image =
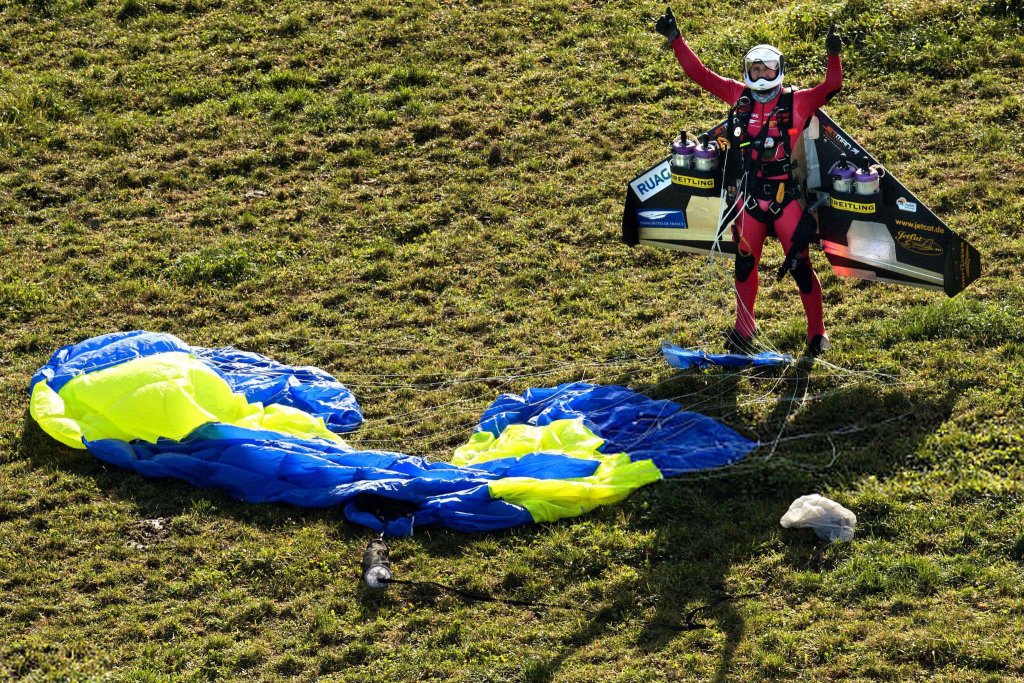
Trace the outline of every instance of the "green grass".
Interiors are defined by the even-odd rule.
[[[661,5],[557,0],[257,3],[251,0],[0,0],[0,644],[0,678],[34,680],[343,680],[347,681],[1014,680],[1024,679],[1024,539],[1022,402],[1024,398],[1024,144],[1020,136],[1024,55],[1020,2],[855,1],[793,4],[722,2],[676,9],[683,32],[710,67],[733,76],[747,47],[766,40],[784,48],[795,84],[810,85],[824,73],[823,38],[831,22],[846,39],[844,88],[829,112],[984,255],[985,276],[959,297],[833,278],[817,254],[838,371],[815,370],[798,407],[790,374],[675,376],[655,355],[662,338],[710,345],[732,306],[725,278],[708,279],[700,259],[618,243],[624,184],[662,154],[671,132],[704,128],[723,114],[722,106],[688,82],[647,20]],[[566,522],[475,536],[428,529],[392,544],[397,575],[522,599],[579,604],[581,610],[529,610],[470,602],[426,588],[371,593],[358,585],[358,564],[369,534],[330,512],[245,504],[174,481],[146,481],[54,444],[27,416],[27,380],[56,347],[100,333],[135,328],[169,331],[197,345],[229,345],[328,369],[356,392],[369,420],[352,443],[447,459],[497,393],[577,379],[622,383],[705,410],[767,445],[730,470],[658,482],[615,506]],[[783,531],[777,522],[793,498],[815,490],[834,498],[859,515],[856,540],[823,549],[809,532]],[[788,352],[802,344],[802,314],[791,283],[766,283],[759,308],[765,336]],[[706,605],[700,630],[678,631],[690,611]],[[768,246],[764,273],[782,257]]]

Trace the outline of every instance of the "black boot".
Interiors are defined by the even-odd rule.
[[[734,354],[751,356],[756,353],[753,343],[753,337],[747,337],[743,335],[737,329],[733,328],[726,333],[725,348],[728,353]]]
[[[827,334],[814,336],[807,344],[805,351],[805,356],[812,358],[818,357],[822,355],[830,349],[831,342]]]

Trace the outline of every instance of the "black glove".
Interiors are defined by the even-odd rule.
[[[668,43],[672,43],[680,35],[675,18],[670,7],[666,7],[666,14],[662,16],[657,20],[655,28],[658,33],[665,37]]]
[[[825,43],[827,54],[831,56],[840,54],[842,47],[842,41],[839,36],[836,35],[834,31],[834,23],[830,28],[825,40]]]
[[[797,269],[802,255],[807,250],[809,245],[814,239],[817,232],[817,224],[814,217],[810,211],[805,209],[794,231],[791,247],[776,274],[777,280],[781,281],[787,273],[791,273]]]
[[[787,254],[785,259],[776,274],[777,281],[781,281],[785,276],[788,273],[795,271],[799,264],[799,254],[801,253],[794,248]]]

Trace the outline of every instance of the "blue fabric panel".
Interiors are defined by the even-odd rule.
[[[440,525],[460,532],[489,531],[520,526],[533,523],[532,517],[526,509],[512,503],[492,498],[485,485],[456,497],[438,497],[425,501],[415,516],[416,525]]]
[[[606,441],[601,450],[606,453],[627,452],[633,460],[651,459],[666,477],[709,468],[723,467],[744,457],[758,445],[712,418],[684,410],[675,402],[652,399],[622,387],[572,383],[544,389],[529,389],[521,395],[502,395],[485,411],[477,428],[498,435],[510,424],[521,423],[544,425],[558,419],[581,418],[588,427]]]
[[[518,458],[507,458],[493,460],[473,465],[474,469],[491,473],[497,478],[508,477],[530,477],[538,479],[567,479],[591,476],[601,464],[595,460],[575,458],[557,454],[533,453]]]
[[[86,444],[96,458],[151,478],[166,477],[181,479],[197,487],[219,489],[240,500],[251,503],[286,503],[307,507],[342,507],[347,519],[393,535],[411,533],[413,525],[440,523],[467,531],[496,529],[533,522],[525,508],[490,498],[486,483],[502,476],[531,476],[531,472],[554,474],[557,455],[529,457],[519,467],[506,463],[490,471],[427,461],[421,458],[377,451],[357,451],[323,440],[306,440],[275,433],[220,424],[202,426],[181,442],[163,440],[155,444],[104,439]],[[356,496],[372,496],[413,506],[410,520],[382,520],[353,504]],[[595,463],[564,457],[568,462],[561,472],[593,472]]]
[[[322,418],[329,429],[337,433],[352,431],[361,424],[364,417],[353,393],[325,371],[314,367],[295,367],[282,364],[260,354],[238,350],[230,347],[211,349],[200,347],[190,347],[191,353],[221,373],[235,392],[245,395],[248,401],[291,406]]]
[[[661,348],[663,355],[670,366],[679,369],[690,369],[694,368],[703,369],[710,367],[725,367],[730,368],[779,366],[792,364],[794,360],[791,355],[771,352],[762,352],[752,356],[737,354],[713,354],[700,350],[683,348],[665,341]]]
[[[132,331],[107,334],[89,339],[79,343],[62,347],[53,353],[49,361],[34,374],[30,388],[40,381],[47,380],[49,386],[58,393],[63,386],[74,377],[120,364],[127,361],[163,352],[191,352],[190,347],[173,335],[140,331]]]

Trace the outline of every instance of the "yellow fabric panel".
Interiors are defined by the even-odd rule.
[[[322,420],[294,408],[248,403],[243,395],[235,393],[220,375],[199,360],[185,353],[163,353],[130,361],[76,377],[68,382],[58,395],[42,381],[33,390],[30,413],[46,432],[63,443],[76,448],[83,448],[82,438],[89,440],[112,438],[128,441],[138,438],[154,444],[161,437],[180,440],[202,424],[220,422],[248,427],[260,427],[303,437],[321,437],[344,443],[342,439],[328,430]]]
[[[598,451],[605,441],[584,426],[582,419],[556,421],[541,427],[519,424],[508,426],[498,438],[487,432],[476,432],[467,444],[456,450],[452,463],[467,466],[500,458],[517,457],[539,452],[561,454],[577,458],[602,461],[591,476],[572,479],[539,479],[528,477],[510,477],[490,483],[488,487],[491,496],[526,507],[536,521],[552,521],[585,513],[600,505],[618,502],[638,488],[661,478],[661,473],[651,460],[632,462],[627,454],[603,454]]]
[[[73,448],[85,449],[82,439],[82,429],[80,423],[74,419],[66,416],[66,409],[63,399],[47,385],[46,381],[40,381],[33,388],[30,403],[30,413],[33,418],[47,434],[64,444]]]
[[[261,408],[261,412],[250,415],[235,423],[240,426],[260,428],[281,433],[308,438],[318,437],[344,444],[344,439],[327,428],[322,418],[313,416],[295,407],[273,404],[264,406],[260,403],[250,404]]]
[[[521,457],[530,453],[559,453],[585,459],[599,459],[604,456],[596,451],[605,442],[582,424],[582,419],[564,419],[540,427],[523,424],[509,425],[498,438],[485,431],[475,433],[467,444],[457,449],[452,460],[453,464],[464,466],[507,457]]]
[[[596,473],[588,477],[566,480],[544,480],[516,477],[499,480],[489,484],[489,490],[492,496],[525,507],[536,522],[552,521],[585,513],[601,505],[618,502],[637,489],[662,478],[662,474],[650,459],[631,462],[627,453],[605,456]]]

